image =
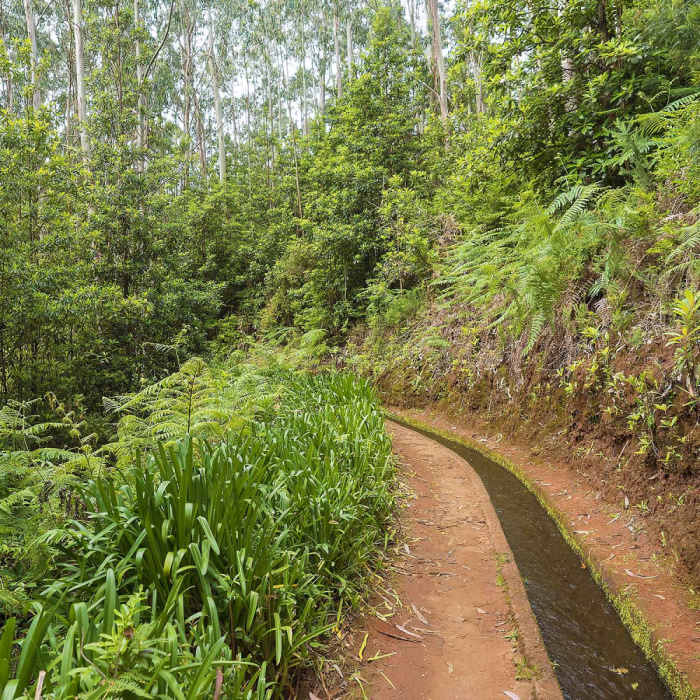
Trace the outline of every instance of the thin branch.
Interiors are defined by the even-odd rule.
[[[173,13],[174,5],[175,0],[171,0],[170,8],[168,18],[168,22],[166,28],[165,33],[161,42],[157,50],[153,56],[143,76],[142,81],[146,80],[168,37]]]

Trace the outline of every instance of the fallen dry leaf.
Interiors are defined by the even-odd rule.
[[[321,700],[319,697],[314,694],[315,693],[310,692],[309,695],[309,700]]]
[[[416,642],[417,640],[404,636],[396,634],[395,633],[382,630],[375,627],[376,631],[384,635],[401,641]]]
[[[430,624],[428,620],[423,616],[417,607],[413,604],[411,604],[411,607],[415,615],[423,625],[429,626]]]
[[[625,569],[625,571],[629,576],[638,578],[647,579],[652,579],[657,578],[660,574],[649,576],[639,574],[635,574],[635,573],[628,569]]]
[[[477,608],[477,613],[482,614],[489,614],[486,611],[480,608]]]
[[[662,600],[665,600],[665,597],[659,594],[654,594],[654,596]]]
[[[410,636],[420,640],[423,638],[419,635],[406,629],[406,628],[402,626],[397,624],[396,627],[398,630],[407,634]]]
[[[514,693],[509,691],[503,691],[503,694],[512,700],[520,700],[520,697]]]

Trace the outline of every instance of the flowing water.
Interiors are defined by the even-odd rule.
[[[671,697],[655,670],[632,640],[613,608],[578,557],[566,542],[552,519],[529,490],[509,471],[470,448],[396,420],[400,424],[424,435],[447,447],[469,462],[481,478],[493,504],[521,575],[550,660],[555,663],[555,671],[565,698],[572,700],[659,700]]]

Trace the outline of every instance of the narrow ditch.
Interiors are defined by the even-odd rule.
[[[491,499],[525,585],[528,597],[564,696],[571,700],[629,700],[633,698],[652,700],[672,698],[653,666],[634,643],[612,605],[560,533],[555,523],[530,491],[509,471],[470,448],[396,419],[392,416],[391,420],[444,445],[469,462],[481,479]]]

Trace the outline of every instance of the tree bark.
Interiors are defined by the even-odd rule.
[[[432,40],[433,54],[439,85],[439,94],[440,110],[443,121],[446,121],[448,117],[448,103],[446,71],[442,47],[441,28],[437,0],[427,0]]]
[[[189,187],[190,161],[192,153],[191,123],[193,95],[192,74],[192,37],[194,30],[194,25],[187,4],[182,0],[182,15],[181,24],[182,38],[180,42],[181,63],[182,67],[184,92],[183,99],[183,135],[187,145],[187,161],[184,168],[184,187]]]
[[[219,169],[219,174],[220,184],[224,187],[226,180],[226,160],[224,134],[218,75],[216,66],[214,48],[214,28],[210,9],[207,7],[207,18],[210,26],[209,47],[209,61],[212,80],[212,85],[214,96],[214,102],[218,143]]]
[[[339,21],[337,4],[334,7],[333,21],[334,33],[334,47],[335,55],[336,77],[336,87],[337,99],[342,98],[342,69],[340,53]]]
[[[348,16],[346,24],[346,41],[347,45],[346,49],[347,55],[347,61],[348,79],[350,79],[352,75],[353,65],[353,53],[352,30],[352,25],[350,16]]]
[[[38,62],[39,62],[34,9],[33,0],[24,0],[24,5],[26,20],[28,37],[30,41],[31,49],[31,76],[33,92],[33,105],[36,110],[40,108],[42,103],[40,90],[38,84]]]
[[[5,98],[6,100],[5,105],[9,112],[13,113],[13,92],[12,85],[11,72],[9,69],[5,77]],[[4,6],[2,0],[0,0],[0,39],[7,41],[5,34],[6,34],[5,15]]]
[[[325,54],[322,60],[320,71],[319,84],[319,109],[321,114],[325,113],[326,91],[326,78],[325,74],[326,70],[325,60]]]
[[[143,68],[141,64],[141,45],[138,33],[141,28],[139,0],[134,0],[134,28],[137,33],[135,43],[135,51],[137,82],[138,98],[137,107],[138,111],[137,134],[137,149],[139,150],[138,163],[138,171],[142,173],[145,169],[145,163],[141,152],[145,145],[145,97],[143,91]]]
[[[485,109],[483,89],[483,84],[481,68],[481,55],[472,50],[471,54],[476,96],[476,113],[484,113]]]
[[[270,67],[270,60],[268,56],[266,61],[267,93],[269,128],[269,139],[271,146],[270,152],[272,169],[274,169],[275,159],[275,144],[274,139],[275,135],[274,130],[274,113],[272,93],[272,79]]]
[[[597,10],[598,8],[598,27],[603,41],[607,43],[610,39],[610,34],[607,19],[607,15],[606,0],[598,0]]]
[[[78,120],[80,127],[80,136],[84,162],[88,163],[91,153],[86,121],[85,84],[84,61],[84,48],[82,22],[82,5],[81,0],[73,0],[73,18],[75,41],[76,83]]]

